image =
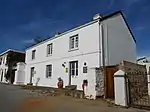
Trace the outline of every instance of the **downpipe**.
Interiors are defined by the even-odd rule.
[[[104,39],[104,30],[102,22],[101,22],[99,18],[99,51],[102,51],[98,53],[100,53],[99,56],[99,67],[101,68],[102,66],[102,70],[104,78],[104,98],[106,98],[106,79],[105,72],[106,74],[105,70],[106,72],[105,67],[105,52]]]

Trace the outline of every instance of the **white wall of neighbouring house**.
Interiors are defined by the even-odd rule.
[[[0,82],[6,83],[5,75],[7,72],[8,68],[6,64],[7,54],[1,56],[2,60],[0,67]]]
[[[149,73],[150,62],[144,62],[140,61],[139,63],[138,61],[138,64],[143,65],[145,65],[147,70],[147,73]]]
[[[69,62],[72,61],[78,61],[78,76],[74,77],[71,78],[71,84],[73,85],[77,85],[77,89],[82,90],[82,83],[84,79],[87,79],[87,73],[83,73],[83,67],[85,62],[87,65],[88,70],[95,67],[99,67],[100,63],[99,56],[99,28],[98,22],[97,22],[90,24],[85,27],[83,27],[65,34],[62,34],[61,36],[45,42],[41,44],[35,46],[26,50],[26,77],[25,84],[29,83],[30,81],[30,73],[31,67],[35,67],[35,73],[33,79],[34,86],[36,82],[39,77],[40,79],[38,83],[38,86],[44,86],[57,87],[58,77],[61,77],[64,81],[64,85],[67,86],[69,82],[69,69],[67,74],[64,68],[67,68],[69,68]],[[77,33],[79,36],[79,46],[77,50],[71,51],[69,49],[69,38],[72,36],[76,35]],[[52,64],[52,77],[50,78],[46,78],[46,65],[49,65],[47,64]],[[53,51],[52,55],[48,56],[47,55],[47,45],[51,43],[53,43]],[[32,55],[32,50],[36,50],[35,59],[33,60],[31,59]],[[65,64],[65,67],[62,66],[62,64]],[[89,76],[93,77],[94,74]]]
[[[102,22],[103,26],[103,32],[105,43],[105,59],[106,65],[115,65],[119,63],[123,60],[132,62],[136,62],[136,44],[125,22],[121,14],[118,14],[113,17],[109,18]]]
[[[19,85],[23,85],[25,81],[25,70],[26,64],[23,62],[18,62],[17,65],[15,73],[15,77],[13,85],[14,84]]]

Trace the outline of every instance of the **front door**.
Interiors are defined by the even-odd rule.
[[[30,76],[30,84],[32,84],[32,80],[34,75],[34,67],[31,67]]]
[[[73,79],[70,77],[74,77],[78,76],[78,61],[73,61],[69,62],[69,85],[71,85],[71,81]]]

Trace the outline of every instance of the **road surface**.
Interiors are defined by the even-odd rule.
[[[24,90],[17,86],[2,84],[0,84],[0,112],[84,112],[82,111],[89,112],[130,112],[150,112],[148,111],[141,110],[130,108],[131,109],[118,108],[111,106],[110,106],[105,102],[101,100],[97,100],[95,101],[91,100],[79,99],[74,99],[71,97],[66,97],[62,96],[62,97],[55,96],[43,97],[39,97],[37,93],[34,92],[34,93],[28,90]],[[21,107],[21,111],[20,109]]]
[[[36,94],[26,90],[22,90],[20,87],[11,85],[1,84],[0,82],[0,112],[14,112],[16,108],[16,106],[17,106],[23,101],[28,98],[36,96]]]

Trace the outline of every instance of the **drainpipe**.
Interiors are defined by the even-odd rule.
[[[99,56],[99,67],[103,66],[102,67],[104,79],[104,99],[106,96],[106,82],[105,69],[105,55],[104,42],[104,30],[102,22],[100,20],[99,18],[99,51],[102,51],[98,53],[100,53]],[[101,63],[102,61],[102,65]]]

